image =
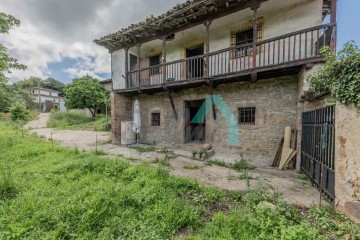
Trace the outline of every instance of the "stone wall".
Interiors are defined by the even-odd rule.
[[[217,108],[217,119],[214,120],[210,111],[206,118],[206,142],[212,143],[217,150],[225,153],[229,151],[237,153],[247,160],[255,162],[260,165],[268,166],[273,160],[276,151],[283,134],[285,126],[289,125],[295,127],[297,120],[297,110],[298,76],[289,76],[280,78],[262,80],[255,83],[233,83],[221,85],[214,89],[213,95],[220,95],[229,107],[237,120],[238,118],[238,107],[256,107],[256,121],[255,125],[238,125],[239,129],[239,138],[240,144],[235,146],[228,145],[228,136],[226,120]],[[176,110],[178,114],[178,119],[176,122],[168,95],[166,92],[151,95],[141,94],[132,98],[132,103],[138,98],[141,108],[142,126],[142,130],[140,138],[145,142],[152,143],[184,143],[185,139],[185,128],[184,123],[185,101],[206,99],[209,95],[209,88],[204,86],[200,88],[194,88],[181,91],[173,94],[173,98]],[[161,123],[159,127],[151,126],[151,113],[159,112],[161,116]],[[118,121],[119,117],[115,117],[115,122]]]
[[[360,224],[360,117],[358,109],[353,108],[338,104],[336,107],[336,140],[335,145],[336,149],[335,156],[335,191],[336,199],[335,204],[338,209],[346,213]]]
[[[132,119],[132,105],[131,98],[126,96],[127,95],[120,95],[116,93],[112,92],[110,97],[111,99],[111,117],[112,137],[113,143],[118,144],[122,143],[121,142],[121,121],[131,121]]]

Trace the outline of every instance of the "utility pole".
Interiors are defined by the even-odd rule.
[[[42,111],[41,104],[40,88],[40,86],[41,81],[39,78],[38,83],[38,96],[39,110]]]

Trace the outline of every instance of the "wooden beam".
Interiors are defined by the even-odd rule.
[[[210,26],[212,22],[213,21],[207,21],[203,24],[206,26],[206,77],[210,76],[209,75],[209,61],[210,45]]]
[[[130,87],[128,75],[129,67],[128,68],[129,60],[129,55],[128,50],[130,49],[126,48],[125,49],[125,84],[126,88],[129,88]]]
[[[260,6],[261,2],[257,0],[253,0],[251,7],[251,8],[253,11],[253,69],[256,69],[257,65],[257,42],[258,32],[257,13],[258,9]],[[255,72],[251,74],[251,82],[256,82],[257,80],[257,76],[256,72]]]
[[[330,44],[330,48],[335,52],[336,52],[337,34],[337,29],[336,25],[337,21],[337,0],[332,0],[331,3],[331,12],[330,23],[332,27],[332,31]]]
[[[137,70],[141,69],[140,68],[140,50],[141,44],[138,44],[137,47]],[[137,71],[137,76],[138,86],[140,89],[140,71]]]
[[[206,21],[209,21],[217,19],[250,7],[253,5],[254,0],[245,0],[240,2],[235,5],[228,8],[224,7],[206,15],[207,14],[202,14],[202,16],[198,16],[197,20],[193,21],[189,21],[185,18],[187,22],[181,26],[176,28],[175,26],[172,30],[167,29],[167,30],[157,32],[156,36],[147,37],[147,38],[138,39],[131,44],[130,47],[134,46],[138,43],[143,43],[151,41],[157,39],[161,36],[167,35],[182,31],[187,29],[201,24]],[[115,51],[125,47],[123,46],[125,45],[120,44],[115,48],[111,51]],[[269,0],[267,0],[256,0],[259,2],[265,2]]]
[[[177,122],[178,117],[177,113],[173,99],[171,91],[168,91],[168,96],[171,104],[175,119]]]
[[[166,46],[166,36],[164,36],[163,39],[163,55],[162,53],[163,57],[163,83],[166,83],[167,76],[166,67],[166,52],[167,54],[166,49],[167,51]]]

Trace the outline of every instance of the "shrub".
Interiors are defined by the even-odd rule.
[[[27,107],[22,103],[19,102],[14,104],[10,107],[9,106],[9,110],[11,117],[11,118],[13,121],[22,120],[27,120],[28,118],[29,111],[25,108]]]

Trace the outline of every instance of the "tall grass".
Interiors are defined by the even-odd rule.
[[[147,164],[131,165],[120,158],[110,159],[97,156],[91,152],[85,153],[59,147],[32,136],[21,137],[20,129],[13,124],[0,122],[0,158],[1,168],[6,173],[0,182],[0,191],[6,194],[0,200],[0,239],[178,239],[340,239],[347,235],[355,239],[360,236],[358,229],[345,218],[327,210],[315,208],[303,214],[295,208],[280,202],[274,197],[261,190],[253,190],[245,194],[237,192],[223,192],[216,188],[201,186],[198,182],[178,177],[171,176],[166,168],[160,164],[155,167]],[[275,209],[259,207],[259,203],[264,201],[274,204]]]
[[[63,129],[78,130],[101,131],[108,131],[112,128],[109,124],[109,120],[104,115],[98,114],[98,117],[96,121],[94,121],[90,118],[83,112],[74,112],[76,111],[62,112],[59,111],[55,112],[51,112],[49,120],[46,127],[53,128]]]
[[[81,124],[88,123],[92,121],[92,119],[88,117],[85,113],[81,112],[74,112],[70,111],[68,112],[56,111],[52,111],[54,112],[51,112],[49,120],[47,124],[47,127],[54,128],[65,128],[76,125]]]

